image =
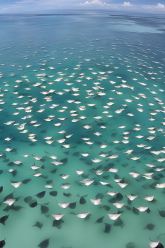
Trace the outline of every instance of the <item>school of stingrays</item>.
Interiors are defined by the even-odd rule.
[[[49,65],[45,58],[38,61],[40,68],[36,70],[27,63],[19,79],[15,79],[15,75],[10,77],[10,82],[6,82],[1,71],[0,110],[4,117],[1,121],[1,148],[0,157],[5,164],[0,172],[1,176],[8,173],[8,180],[4,185],[0,185],[1,212],[0,223],[5,225],[13,211],[25,211],[21,206],[21,201],[25,203],[27,208],[38,208],[49,220],[51,225],[61,229],[67,219],[67,215],[86,220],[90,219],[92,224],[99,224],[102,231],[108,234],[113,226],[118,226],[125,228],[126,223],[122,222],[122,217],[127,213],[143,217],[144,212],[150,216],[157,206],[157,190],[164,198],[165,188],[165,170],[164,163],[165,159],[164,128],[165,124],[164,87],[164,66],[163,62],[151,60],[155,67],[151,67],[151,61],[139,42],[140,57],[135,57],[133,47],[128,41],[125,45],[130,49],[130,54],[122,60],[116,50],[119,41],[112,43],[112,49],[117,53],[109,56],[109,63],[104,63],[104,59],[99,62],[88,57],[88,53],[78,57],[80,62],[73,66],[71,74],[69,66],[66,68],[65,63],[74,54],[64,48],[63,53],[70,55],[58,64],[54,56]],[[162,202],[162,209],[156,210],[158,216],[165,217],[164,206]],[[119,72],[122,67],[130,76],[125,79]],[[158,240],[147,243],[151,247],[155,247],[159,244]],[[6,195],[5,184],[11,184],[11,191]],[[48,246],[50,240],[45,240],[38,246],[43,247]],[[19,191],[20,187],[25,187],[25,195],[20,195]],[[131,62],[132,59],[136,60],[138,65],[135,69]],[[35,193],[35,187],[39,183],[41,191]],[[49,199],[49,203],[42,203],[46,194]],[[153,231],[154,225],[150,223],[146,228]],[[95,208],[101,212],[101,216],[95,216]],[[109,219],[109,223],[103,223],[106,215]],[[99,184],[102,189],[101,193],[96,189]],[[42,225],[39,221],[35,224],[41,229]],[[90,210],[85,207],[86,203],[90,203]],[[27,187],[32,181],[34,188]],[[118,67],[114,66],[113,60],[118,63]],[[103,47],[96,51],[101,54]],[[35,76],[29,78],[26,74],[31,74]],[[57,72],[56,66],[62,69]],[[2,241],[2,246],[8,241]],[[4,63],[0,65],[2,71]],[[46,45],[41,49],[46,50]],[[25,55],[23,59],[29,59]],[[77,211],[77,207],[83,210]],[[104,229],[100,226],[104,224]]]

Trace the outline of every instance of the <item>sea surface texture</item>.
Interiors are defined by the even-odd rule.
[[[165,21],[164,15],[134,14],[127,14],[106,11],[102,12],[91,11],[85,12],[68,11],[50,15],[0,15],[0,22],[0,242],[0,247],[11,248],[102,248],[147,248],[149,243],[154,248],[152,241],[159,241],[165,245],[165,107]]]

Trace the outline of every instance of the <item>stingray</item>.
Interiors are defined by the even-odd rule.
[[[35,146],[35,143],[31,143],[30,146]]]
[[[14,163],[12,162],[10,162],[6,165],[10,166],[14,166]]]
[[[161,217],[165,217],[165,211],[160,211],[158,210]]]
[[[36,196],[41,199],[42,198],[45,196],[46,191],[41,191],[43,192],[38,193]]]
[[[76,152],[72,154],[73,156],[77,157],[81,154],[78,152]]]
[[[5,162],[5,163],[9,161],[9,159],[4,159],[3,162]]]
[[[116,150],[121,151],[124,149],[122,148],[116,147]],[[120,162],[121,161],[117,159],[116,161]]]
[[[96,141],[94,142],[98,145],[101,145],[102,143],[103,142]]]
[[[104,205],[99,208],[103,208],[107,211],[111,210],[109,209],[111,208],[107,205]]]
[[[96,196],[96,199],[102,199],[104,196],[104,194],[100,193],[99,192]]]
[[[156,176],[151,177],[155,180],[160,180],[160,178]]]
[[[26,203],[30,203],[28,202],[32,201],[32,197],[30,196],[26,196],[28,197],[24,198],[24,200]]]
[[[47,131],[47,129],[40,131],[40,133],[46,133]]]
[[[153,203],[158,202],[156,201],[158,200],[154,199],[150,202]]]
[[[135,244],[133,242],[129,242],[126,246],[126,248],[135,248]]]
[[[105,224],[105,228],[104,231],[105,233],[109,233],[111,229],[111,225],[107,223],[103,223]]]
[[[50,154],[49,152],[45,151],[44,150],[45,153]]]
[[[72,203],[70,203],[69,206],[69,208],[74,209],[76,206],[76,202]]]
[[[53,218],[56,220],[60,220],[65,214],[52,214]]]
[[[32,180],[30,179],[26,179],[21,182],[24,184],[26,184]]]
[[[152,241],[150,238],[151,242],[147,244],[149,247],[154,248],[158,248],[159,246],[160,240],[156,241]]]
[[[79,181],[75,181],[75,182],[78,186],[82,186],[82,185]]]
[[[76,213],[72,211],[70,212],[69,213],[69,214],[74,215],[76,215]]]
[[[69,197],[73,194],[67,193],[63,193],[64,196]]]
[[[87,198],[88,194],[81,197],[78,195],[80,194],[76,195],[81,198],[80,199],[79,202],[81,204],[86,204],[86,202],[85,198],[86,196]]]
[[[91,216],[90,212],[84,220],[85,221],[89,220]]]
[[[49,208],[43,205],[41,205],[41,214],[44,214],[48,212],[49,210]]]
[[[119,201],[121,201],[123,199],[123,195],[120,193],[119,192],[116,196],[116,200]]]
[[[38,247],[43,248],[47,248],[49,244],[49,239],[51,238],[47,239],[46,239],[39,244]]]
[[[134,179],[138,182],[142,182],[146,180],[145,179],[144,176],[143,178],[138,178]]]
[[[115,203],[116,202],[116,198],[112,198],[107,201],[110,203]]]
[[[37,206],[38,204],[36,200],[32,200],[29,204],[30,207],[33,208]]]
[[[69,151],[65,152],[64,152],[67,156],[69,153]]]
[[[153,230],[155,227],[155,225],[151,223],[147,225],[144,229]]]
[[[65,222],[61,219],[59,220],[54,220],[52,226],[54,227],[58,227],[56,228],[61,229],[62,225],[62,223],[63,223]]]
[[[53,180],[50,180],[46,181],[46,184],[52,184],[53,182]]]
[[[46,179],[48,176],[41,175],[40,177]]]
[[[165,177],[163,176],[165,175],[159,174],[157,175],[161,178]]]
[[[90,165],[94,164],[92,163],[94,162],[88,161],[86,162],[85,163],[85,164]]]
[[[122,163],[122,167],[127,167],[128,165],[128,163],[124,163],[123,165]]]
[[[132,202],[130,199],[129,200],[128,198],[127,202],[130,206]]]
[[[80,158],[81,161],[85,161],[86,159],[83,157]]]
[[[18,201],[22,196],[18,197],[17,198],[16,196],[15,201]]]
[[[102,165],[98,165],[100,166],[97,166],[97,168],[93,168],[94,172],[96,170],[100,170],[104,167]]]
[[[3,248],[5,245],[6,244],[5,240],[6,239],[0,241],[0,248]]]
[[[82,174],[81,176],[86,179],[87,177],[88,179],[89,174]]]
[[[13,199],[15,197],[13,195],[15,191],[12,193],[11,193],[4,198],[4,202],[5,201],[9,199]]]
[[[148,187],[149,187],[147,183],[141,186],[143,187],[141,188],[148,189]]]
[[[120,183],[125,183],[125,179],[123,177],[122,180],[121,179]]]
[[[3,186],[0,186],[0,192],[1,194],[3,190]]]
[[[113,226],[114,225],[115,226],[119,226],[123,227],[124,225],[124,224],[120,217],[114,222]]]
[[[48,193],[52,196],[57,196],[58,192],[56,191],[52,191]]]
[[[65,159],[60,160],[60,162],[65,163],[69,162],[68,161],[68,158],[63,158]]]
[[[156,248],[164,248],[164,247],[160,242]]]
[[[8,219],[9,215],[6,215],[0,218],[0,223],[4,225],[5,225],[6,220]]]
[[[15,211],[19,211],[21,209],[25,207],[20,206],[16,206],[12,205],[11,208],[11,209]]]
[[[149,208],[145,211],[148,213],[150,213],[151,212]]]
[[[124,207],[128,210],[131,210],[131,207],[127,206]]]
[[[13,148],[11,152],[17,152],[17,149],[19,148]]]
[[[55,169],[49,172],[53,173],[51,174],[55,174],[57,170],[58,169]]]
[[[95,181],[94,181],[93,185],[99,185],[100,183],[101,182]],[[110,185],[105,185],[108,187]]]
[[[115,179],[119,179],[119,177],[116,173],[114,177]]]
[[[133,213],[137,215],[139,215],[139,212],[137,208],[133,207]]]
[[[155,190],[155,186],[158,184],[155,182],[151,184],[150,183],[149,187]]]
[[[97,223],[102,223],[104,218],[104,216],[100,217],[99,220],[98,218],[94,224]]]
[[[79,141],[75,143],[79,144],[77,145],[79,145],[83,142]],[[77,148],[77,146],[73,146],[75,147],[71,147],[73,148]]]
[[[42,228],[43,224],[40,222],[36,222],[36,224],[32,226],[35,227],[35,226],[38,227],[40,230]]]

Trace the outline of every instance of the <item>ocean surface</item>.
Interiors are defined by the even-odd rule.
[[[111,12],[107,11],[62,11],[52,15],[0,15],[0,22],[0,242],[0,247],[11,248],[48,248],[107,248],[111,247],[124,248],[146,248],[151,241],[159,241],[165,245],[165,107],[165,17],[161,15]]]

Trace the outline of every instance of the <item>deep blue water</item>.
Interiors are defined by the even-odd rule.
[[[103,11],[67,11],[50,15],[0,15],[0,140],[1,144],[0,159],[0,219],[0,236],[0,240],[5,240],[5,248],[15,247],[20,248],[36,247],[41,243],[40,247],[105,248],[112,247],[145,248],[150,240],[159,241],[165,245],[164,227],[165,207],[164,195],[165,169],[163,160],[165,151],[164,135],[165,117],[164,113],[165,53],[164,43],[165,39],[165,19],[163,15],[140,14],[132,14]],[[117,221],[109,219],[108,214],[121,214]],[[52,214],[66,214],[59,220],[55,220]],[[15,199],[14,203],[10,207],[4,202],[9,199]],[[101,204],[95,206],[90,199],[100,199]],[[82,219],[76,216],[80,213],[89,213],[86,218]],[[94,179],[88,187],[83,183],[85,179]],[[70,203],[67,208],[61,208],[57,203]],[[138,197],[132,201],[126,196],[131,194]],[[115,203],[125,203],[121,208],[116,208]],[[138,210],[139,206],[148,207],[144,212]],[[143,198],[147,196],[153,196],[152,202]],[[118,192],[114,197],[106,192]],[[84,174],[78,175],[76,170],[82,170]],[[127,184],[124,188],[120,186],[119,182]],[[68,189],[61,188],[64,185],[70,185]],[[59,166],[51,163],[59,161]],[[70,175],[66,180],[63,175]],[[18,188],[15,183],[21,183]],[[45,143],[52,140],[52,144]],[[30,156],[24,157],[25,153]],[[34,165],[40,168],[31,167]],[[116,157],[111,157],[114,153]],[[132,172],[137,174],[128,174]]]

